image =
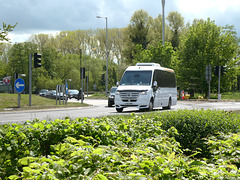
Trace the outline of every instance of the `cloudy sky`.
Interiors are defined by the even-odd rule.
[[[9,36],[13,42],[21,42],[25,41],[33,34],[45,33],[49,34],[65,30],[106,28],[105,19],[97,19],[96,16],[104,16],[108,17],[108,28],[120,28],[125,27],[129,24],[131,17],[135,11],[142,9],[148,12],[149,15],[155,18],[160,14],[162,14],[162,0],[0,0],[0,28],[3,22],[14,25],[12,24],[19,23],[14,30]],[[215,20],[216,24],[220,26],[230,25],[234,25],[239,37],[240,35],[240,0],[165,0],[165,17],[172,11],[177,11],[184,17],[185,23],[189,22],[191,23],[194,18],[198,18]]]

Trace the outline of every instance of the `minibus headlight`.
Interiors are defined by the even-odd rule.
[[[147,91],[142,91],[141,93],[140,91],[140,95],[147,95]]]
[[[118,91],[116,91],[115,95],[120,95],[120,92]]]

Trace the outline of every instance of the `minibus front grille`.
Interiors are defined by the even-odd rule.
[[[136,102],[139,96],[139,92],[129,91],[125,91],[127,92],[124,91],[122,92],[120,92],[120,96],[122,100],[122,101],[127,102]]]
[[[138,100],[134,100],[128,99],[130,100],[121,100],[124,102],[136,102]]]

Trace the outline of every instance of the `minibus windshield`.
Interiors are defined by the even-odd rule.
[[[149,85],[151,84],[152,72],[153,71],[149,70],[147,71],[126,71],[124,74],[120,83],[120,85]]]

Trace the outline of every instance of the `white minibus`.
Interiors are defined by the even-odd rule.
[[[170,109],[172,105],[177,105],[177,88],[175,74],[174,70],[167,68],[161,67],[160,64],[154,63],[137,63],[136,66],[131,66],[126,69],[121,79],[120,83],[116,83],[118,87],[115,96],[115,107],[117,112],[122,112],[124,108],[131,107],[135,107],[141,110],[144,109],[153,110],[153,108],[157,108],[161,107],[166,109]]]

